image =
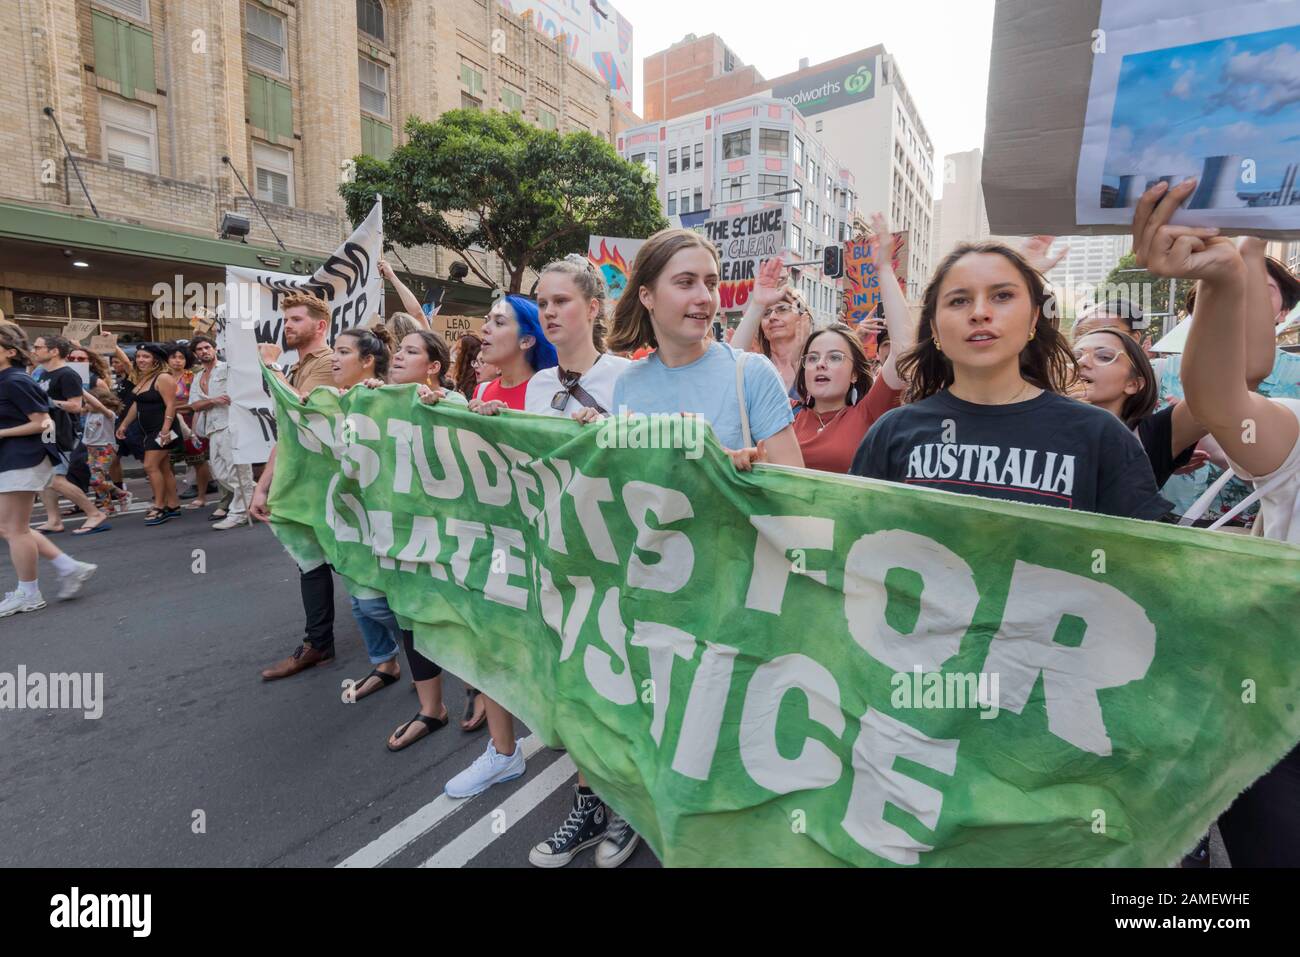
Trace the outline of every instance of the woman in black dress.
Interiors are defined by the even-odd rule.
[[[134,361],[139,374],[135,387],[133,404],[116,431],[119,440],[124,438],[130,425],[138,419],[144,430],[144,466],[154,497],[154,506],[146,513],[145,525],[157,525],[181,515],[175,480],[170,461],[170,451],[179,447],[181,442],[179,430],[173,427],[176,416],[176,380],[167,370],[165,349],[156,344],[146,344],[137,348]]]

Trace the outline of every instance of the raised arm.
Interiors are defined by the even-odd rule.
[[[893,237],[882,214],[876,212],[872,217],[872,227],[877,239],[873,251],[874,263],[879,279],[885,315],[885,322],[889,333],[891,346],[890,353],[880,371],[887,385],[893,390],[900,390],[906,385],[896,370],[896,358],[908,351],[915,345],[915,327],[908,304],[892,267]]]
[[[1246,377],[1247,387],[1254,391],[1269,375],[1275,363],[1276,349],[1275,319],[1269,293],[1264,240],[1247,236],[1240,241],[1239,250],[1246,269],[1245,309]]]
[[[1246,383],[1246,289],[1249,271],[1233,241],[1217,236],[1217,229],[1171,226],[1168,220],[1194,189],[1194,180],[1170,188],[1162,182],[1145,193],[1136,208],[1134,222],[1134,249],[1138,264],[1158,276],[1200,280],[1195,315],[1179,368],[1190,414],[1207,428],[1232,460],[1253,475],[1267,475],[1282,465],[1300,436],[1300,424],[1287,408],[1249,390]]]
[[[381,258],[378,266],[381,276],[393,285],[399,296],[405,310],[426,330],[431,330],[431,326],[424,314],[422,305],[414,294],[400,279],[387,261]]]
[[[780,255],[761,264],[749,300],[747,308],[730,341],[732,347],[741,351],[748,351],[756,339],[764,312],[782,298],[785,288],[781,275],[784,256]]]

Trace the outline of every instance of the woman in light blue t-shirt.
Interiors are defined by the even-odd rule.
[[[630,352],[647,345],[657,351],[625,371],[614,386],[614,413],[693,413],[706,419],[738,469],[748,470],[755,461],[803,467],[803,460],[793,428],[793,416],[785,387],[770,360],[759,354],[747,354],[712,339],[710,332],[719,304],[719,261],[715,247],[700,235],[685,229],[667,229],[654,234],[639,251],[627,287],[616,308],[608,344],[616,352]],[[735,364],[743,360],[743,391],[751,441],[746,448]]]

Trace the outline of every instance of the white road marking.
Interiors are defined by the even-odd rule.
[[[422,864],[421,868],[462,868],[501,835],[494,830],[494,825],[500,820],[502,834],[519,821],[576,773],[577,768],[567,753],[509,797],[502,804],[459,835]],[[498,818],[496,811],[502,812]]]
[[[475,799],[454,799],[447,797],[444,793],[403,820],[337,865],[338,868],[355,868],[378,867],[391,859],[412,843],[436,827],[449,817],[465,807]],[[518,742],[526,761],[544,746],[536,735],[530,735]]]

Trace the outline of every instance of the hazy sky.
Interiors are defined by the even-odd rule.
[[[983,146],[987,86],[994,1],[990,0],[909,0],[899,3],[864,3],[859,0],[800,0],[796,4],[760,0],[610,0],[633,25],[634,65],[633,107],[640,113],[643,88],[642,57],[681,40],[687,34],[718,34],[746,65],[753,65],[767,79],[798,69],[799,58],[807,56],[813,65],[881,42],[895,58],[935,148],[934,169],[940,171],[944,154]],[[936,197],[941,193],[942,183],[935,183]]]

